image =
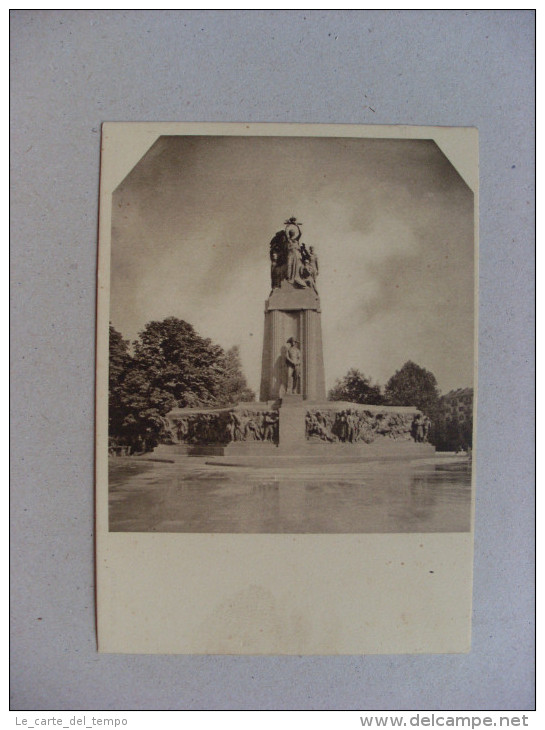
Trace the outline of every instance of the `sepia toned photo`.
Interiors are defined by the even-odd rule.
[[[474,311],[473,193],[433,140],[248,137],[160,136],[113,193],[111,262],[109,434],[111,531],[316,533],[466,531],[470,529]]]
[[[297,125],[276,135],[269,125],[230,125],[200,133],[196,124],[175,133],[174,124],[152,134],[146,125],[116,125],[127,133],[139,126],[140,141],[132,147],[118,134],[116,175],[103,149],[103,173],[112,192],[101,199],[97,462],[98,530],[139,542],[147,535],[227,536],[338,536],[410,538],[413,551],[416,539],[464,536],[463,565],[442,578],[447,583],[462,569],[465,589],[459,590],[463,640],[443,650],[467,650],[471,585],[473,426],[475,361],[476,155],[456,157],[463,144],[449,144],[448,130],[399,134],[399,128],[330,128],[297,134]],[[201,651],[232,651],[223,630],[202,628]],[[238,595],[240,619],[261,600],[249,585]],[[403,641],[379,648],[368,651],[407,651]],[[249,640],[250,652],[274,652],[273,645],[255,649],[255,637]],[[342,652],[342,640],[323,653]],[[277,642],[278,653],[291,651]],[[426,581],[436,572],[428,567]]]

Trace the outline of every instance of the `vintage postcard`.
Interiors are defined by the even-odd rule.
[[[97,607],[100,652],[214,654],[333,654],[466,652],[470,649],[474,497],[474,409],[476,404],[478,136],[473,128],[330,125],[106,123],[102,129],[97,336]]]

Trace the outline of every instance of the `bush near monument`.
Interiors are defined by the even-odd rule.
[[[109,448],[114,452],[123,450],[127,453],[152,450],[159,442],[169,439],[168,422],[164,416],[175,407],[222,406],[244,401],[255,401],[255,395],[248,387],[241,366],[238,348],[234,347],[226,352],[207,338],[202,338],[189,323],[170,316],[162,321],[149,322],[133,344],[133,355],[129,350],[129,342],[110,324],[109,419]]]

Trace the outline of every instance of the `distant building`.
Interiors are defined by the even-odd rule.
[[[441,403],[444,410],[446,420],[450,421],[456,416],[459,423],[462,423],[472,418],[473,412],[473,388],[461,388],[456,390],[451,391],[441,398]]]

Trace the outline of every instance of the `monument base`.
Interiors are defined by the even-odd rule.
[[[209,457],[205,463],[212,465],[264,468],[287,467],[299,464],[324,464],[363,463],[373,461],[388,461],[421,459],[432,458],[435,454],[435,447],[429,443],[420,444],[410,441],[403,442],[395,441],[386,437],[371,444],[330,444],[309,442],[297,449],[281,448],[271,443],[233,443],[226,445],[191,446],[181,447],[177,445],[159,445],[150,456],[146,457],[163,461],[174,462],[192,457]]]
[[[287,394],[278,402],[256,403],[243,403],[233,407],[216,409],[176,409],[168,414],[173,443],[159,445],[150,457],[173,462],[188,457],[232,457],[237,459],[236,465],[241,465],[240,456],[248,465],[259,466],[258,459],[298,458],[324,460],[339,460],[406,459],[425,458],[433,455],[436,449],[427,442],[423,430],[417,426],[422,416],[417,409],[410,407],[364,405],[337,401],[306,401],[298,394]]]
[[[205,461],[208,465],[259,468],[287,468],[304,465],[351,464],[377,462],[406,461],[434,458],[436,448],[430,444],[418,444],[413,442],[397,443],[389,441],[390,443],[375,443],[367,445],[335,444],[308,444],[304,449],[291,453],[289,449],[278,448],[274,453],[262,451],[259,455],[241,452],[237,455],[226,450],[225,456],[216,456]]]
[[[306,403],[303,400],[301,395],[297,394],[287,394],[282,397],[279,409],[279,453],[286,454],[298,454],[306,447],[307,443],[305,428]]]

